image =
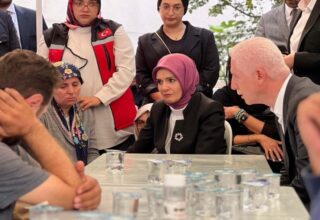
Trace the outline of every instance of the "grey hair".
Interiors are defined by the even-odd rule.
[[[253,37],[255,38],[248,39],[241,42],[232,48],[229,52],[232,60],[237,63],[240,68],[245,68],[247,73],[253,72],[259,68],[265,70],[269,77],[274,80],[281,79],[286,77],[290,71],[289,67],[286,64],[280,50],[278,48],[272,41],[266,38],[260,37]]]

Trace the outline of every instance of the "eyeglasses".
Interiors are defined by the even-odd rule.
[[[160,7],[163,11],[168,12],[172,9],[174,13],[177,13],[181,11],[182,9],[183,11],[183,5],[179,4],[171,6],[172,5],[166,4],[161,4]]]
[[[84,1],[80,0],[75,0],[77,1],[73,1],[73,5],[76,6],[80,8],[86,7],[91,8],[97,7],[99,4],[98,2],[93,0],[94,1],[88,1],[86,4]]]

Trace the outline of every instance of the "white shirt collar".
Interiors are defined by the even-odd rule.
[[[311,12],[314,7],[317,0],[310,0],[308,4],[306,5],[305,6],[305,1],[303,0],[301,0],[298,5],[298,7],[301,11],[306,12]]]
[[[278,118],[278,120],[281,125],[283,131],[284,131],[283,114],[283,104],[285,92],[289,81],[292,76],[291,72],[287,77],[282,86],[277,96],[277,98],[274,107],[272,108],[271,109]]]
[[[290,29],[290,24],[293,18],[293,17],[292,13],[291,15],[293,8],[289,7],[287,4],[283,4],[285,5],[285,16],[287,23],[287,24]]]
[[[291,11],[294,9],[290,7],[286,4],[285,5],[285,13],[288,17],[289,16],[291,15]]]
[[[183,121],[183,112],[187,106],[187,105],[185,106],[183,108],[179,109],[175,109],[169,106],[169,107],[171,110],[171,116],[174,116],[172,117],[177,118],[177,120],[181,120],[181,116]]]
[[[10,5],[7,9],[8,12],[10,12],[10,14],[16,14],[16,11],[13,3],[11,4]]]

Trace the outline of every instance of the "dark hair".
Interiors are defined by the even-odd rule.
[[[185,15],[188,9],[189,0],[181,0],[182,3],[184,7],[184,13]],[[160,4],[162,3],[162,0],[158,0],[157,5],[157,10],[159,11]]]
[[[59,75],[55,67],[49,62],[47,60],[31,51],[25,50],[17,50],[10,52],[0,58],[0,87],[5,88],[13,88],[20,92],[23,97],[26,98],[38,93],[43,96],[43,101],[42,105],[48,104],[52,97],[53,89],[57,86],[60,81]]]

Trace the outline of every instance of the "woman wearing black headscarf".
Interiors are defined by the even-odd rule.
[[[68,0],[67,18],[66,23],[56,24],[44,33],[44,38],[41,42],[38,48],[38,53],[48,59],[52,62],[63,61],[73,64],[79,68],[84,82],[79,99],[80,107],[86,118],[86,112],[91,111],[95,119],[94,129],[97,139],[97,144],[101,153],[110,148],[119,149],[123,149],[130,144],[130,140],[134,141],[133,132],[133,123],[136,113],[133,96],[129,87],[134,77],[135,72],[134,59],[134,52],[130,41],[122,26],[114,21],[101,18],[100,14],[101,0]]]
[[[212,89],[218,80],[219,74],[219,57],[214,37],[212,32],[203,28],[194,27],[187,21],[182,20],[185,13],[187,12],[189,0],[158,0],[157,4],[157,8],[163,23],[160,29],[152,33],[148,33],[140,37],[138,42],[138,46],[136,54],[136,70],[137,68],[136,80],[139,91],[144,97],[146,101],[151,102],[163,99],[152,79],[152,71],[162,56],[173,53],[181,53],[186,55],[193,59],[196,64],[200,78],[200,82],[196,89],[211,98],[212,94]]]

